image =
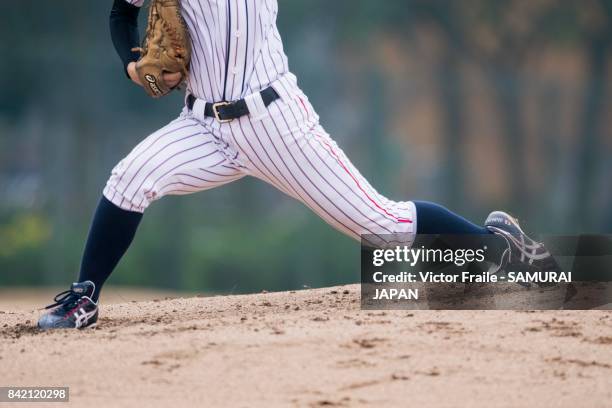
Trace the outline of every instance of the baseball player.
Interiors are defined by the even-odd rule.
[[[487,238],[491,261],[501,265],[510,262],[526,264],[551,260],[544,246],[526,236],[515,219],[502,212],[493,212],[481,227],[436,204],[419,201],[393,201],[377,192],[355,167],[318,121],[319,117],[290,70],[276,22],[278,7],[277,0],[151,0],[156,8],[149,15],[147,43],[141,53],[136,50],[139,45],[137,18],[144,0],[114,0],[110,17],[111,37],[128,79],[154,96],[159,96],[185,82],[185,106],[178,117],[140,142],[112,171],[95,212],[82,260],[78,282],[58,295],[37,324],[42,329],[91,327],[97,322],[100,290],[132,242],[144,212],[155,201],[167,195],[190,194],[214,188],[248,176],[263,180],[304,204],[337,230],[357,240],[366,234],[374,245],[413,244],[417,234],[465,234]],[[174,53],[177,69],[144,73],[153,47],[157,46],[154,33],[164,25],[153,19],[169,15],[167,7],[178,7],[181,23],[170,23],[168,55]],[[189,58],[186,70],[179,67]],[[477,248],[482,242],[469,242]],[[180,44],[182,38],[188,39],[186,44]]]

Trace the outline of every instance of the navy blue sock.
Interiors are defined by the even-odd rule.
[[[89,280],[95,283],[95,292],[92,300],[97,301],[101,288],[131,244],[142,217],[141,213],[127,211],[119,208],[104,197],[102,197],[95,212],[82,260],[79,278],[79,282]]]
[[[422,201],[414,201],[417,211],[417,234],[430,235],[442,234],[444,237],[444,243],[457,249],[479,249],[484,247],[488,248],[485,254],[487,260],[494,262],[498,262],[503,252],[508,247],[505,239],[493,233],[486,228],[475,224],[454,213],[442,206],[434,203]],[[415,245],[421,244],[418,236]]]
[[[489,230],[482,226],[477,225],[454,213],[442,206],[434,203],[422,201],[414,201],[417,209],[417,234],[461,234],[484,235],[492,233]]]

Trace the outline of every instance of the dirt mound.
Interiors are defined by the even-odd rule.
[[[0,376],[3,386],[69,386],[71,405],[110,406],[332,406],[425,406],[429,407],[472,406],[519,406],[596,407],[612,399],[608,381],[612,373],[612,311],[515,312],[511,311],[361,311],[358,285],[343,287],[252,295],[129,302],[103,306],[99,328],[81,331],[40,332],[33,327],[39,312],[5,311],[0,314]]]

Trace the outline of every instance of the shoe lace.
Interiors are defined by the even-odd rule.
[[[527,259],[531,261],[539,261],[550,257],[550,253],[546,250],[543,244],[539,242],[533,241],[533,243],[528,243],[523,240],[520,240],[513,235],[509,235],[508,238],[514,243],[516,247],[522,255],[522,257]],[[543,251],[538,254],[538,250]]]
[[[47,309],[53,308],[57,306],[61,306],[74,305],[80,299],[81,295],[75,292],[71,289],[61,292],[54,297],[54,303],[49,305],[44,308]]]
[[[524,235],[519,238],[514,235],[497,228],[491,228],[492,231],[505,239],[510,251],[510,256],[512,256],[512,251],[510,248],[513,247],[519,252],[521,261],[528,260],[531,262],[538,261],[548,258],[551,254],[546,249],[543,243],[534,240]],[[525,241],[526,237],[529,241]],[[519,255],[516,253],[515,257]]]
[[[497,274],[504,269],[506,265],[510,262],[511,258],[511,247],[510,243],[507,238],[503,235],[498,235],[506,241],[507,247],[503,251],[500,257],[499,263],[493,265],[494,269],[490,270],[489,273],[493,274]]]

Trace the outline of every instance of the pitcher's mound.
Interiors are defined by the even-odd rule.
[[[70,404],[77,406],[160,406],[224,406],[239,407],[304,406],[531,407],[535,406],[576,407],[599,407],[612,400],[609,380],[612,373],[612,311],[515,312],[511,311],[360,311],[359,285],[341,287],[252,295],[131,302],[102,306],[98,329],[39,333],[34,327],[39,312],[3,310],[0,314],[0,386],[70,386]]]

